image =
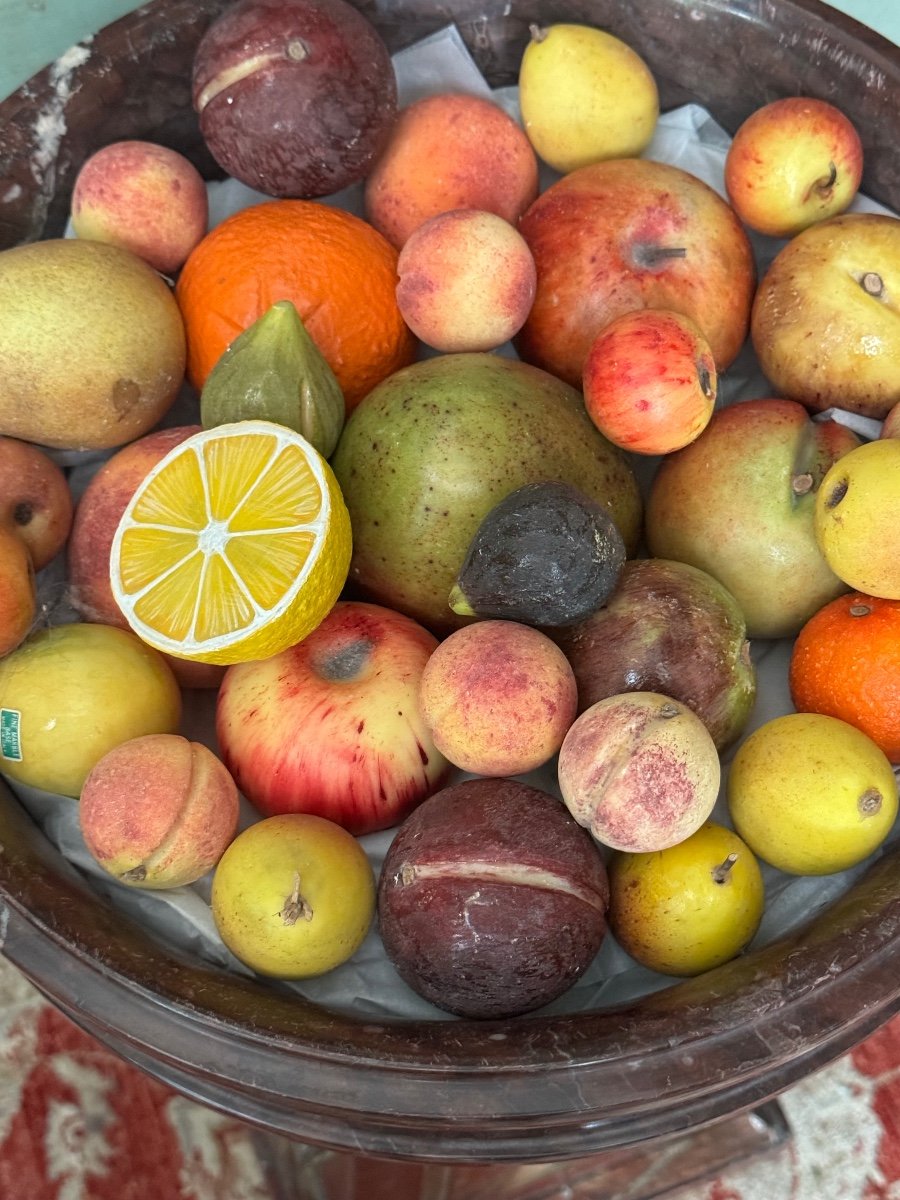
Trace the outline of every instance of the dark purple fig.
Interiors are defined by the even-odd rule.
[[[388,957],[409,987],[441,1009],[468,1018],[501,1018],[542,1007],[569,989],[588,967],[604,939],[609,895],[606,869],[598,847],[556,797],[512,779],[475,778],[445,788],[419,806],[402,824],[384,860],[378,891],[379,930]]]
[[[512,620],[535,626],[564,626],[579,621],[598,608],[614,588],[626,558],[625,543],[607,509],[569,484],[553,480],[526,484],[510,493],[489,511],[472,540],[448,602],[459,615]]]
[[[720,752],[733,743],[744,729],[752,711],[756,694],[756,671],[750,656],[743,613],[733,595],[713,577],[693,566],[670,560],[652,558],[627,561],[616,587],[605,604],[589,617],[568,628],[548,631],[566,655],[577,679],[579,712],[610,696],[637,691],[660,692],[684,704],[702,719]]]
[[[192,95],[202,134],[213,157],[228,174],[255,189],[276,197],[310,198],[330,194],[362,179],[384,146],[397,116],[397,86],[390,55],[376,28],[346,0],[239,0],[206,30],[194,58]]]

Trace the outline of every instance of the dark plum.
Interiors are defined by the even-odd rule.
[[[743,731],[752,711],[756,694],[756,671],[750,656],[744,617],[736,600],[726,588],[706,572],[684,563],[653,558],[627,561],[614,591],[599,610],[568,628],[548,631],[569,659],[577,681],[579,713],[599,701],[625,692],[650,691],[663,693],[685,704],[703,720],[719,751],[732,744]]]
[[[409,987],[439,1008],[468,1018],[503,1018],[540,1008],[568,990],[589,966],[605,937],[609,894],[606,869],[598,847],[554,796],[515,780],[477,778],[450,785],[421,804],[401,826],[384,860],[378,891],[379,928],[387,955]]]
[[[397,86],[390,55],[376,28],[346,0],[239,0],[206,30],[194,58],[192,93],[204,140],[213,156],[225,172],[258,191],[275,197],[311,198],[331,194],[362,179],[384,146],[397,116]]]

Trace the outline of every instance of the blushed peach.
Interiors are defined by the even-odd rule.
[[[111,545],[120,519],[136,489],[151,468],[178,444],[201,429],[199,425],[175,427],[152,432],[121,448],[99,468],[85,490],[76,508],[67,550],[71,603],[86,620],[130,629],[112,594],[109,571]],[[218,687],[224,673],[223,667],[165,656],[182,687],[195,688]]]
[[[398,248],[402,247],[413,231],[434,215],[460,208],[474,208],[494,213],[514,224],[535,198],[538,190],[538,166],[536,154],[522,128],[492,100],[468,94],[440,93],[416,101],[401,111],[387,146],[367,178],[365,189],[365,209],[367,220]]]
[[[530,310],[536,289],[536,269],[529,246],[511,224],[496,214],[475,209],[457,209],[432,217],[412,233],[399,254],[397,296],[400,313],[415,335],[432,348],[445,352],[488,351],[500,346],[518,333]]]
[[[71,225],[77,237],[107,243],[130,250],[163,274],[173,275],[207,231],[208,201],[205,182],[190,160],[170,148],[150,142],[132,140],[112,143],[98,150],[85,161],[76,178],[72,196]]]
[[[703,721],[690,709],[666,695],[649,691],[625,693],[603,699],[586,709],[571,726],[559,751],[558,778],[563,800],[571,815],[605,846],[633,853],[647,853],[673,847],[694,833],[710,816],[718,795],[721,770],[717,749]]]
[[[163,889],[190,884],[210,872],[236,835],[239,815],[238,791],[229,771],[209,748],[176,734],[158,734],[133,738],[108,751],[89,772],[80,794],[79,819],[86,846],[101,867],[121,883],[149,889]]]
[[[577,688],[573,670],[561,650],[544,633],[513,621],[488,620],[462,627],[441,642],[426,664],[420,684],[420,708],[438,749],[455,765],[474,774],[495,777],[520,774],[539,767],[556,753],[577,712]]]

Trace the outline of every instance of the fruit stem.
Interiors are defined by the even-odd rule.
[[[302,917],[306,922],[313,919],[313,910],[300,893],[300,877],[298,872],[294,872],[292,889],[279,913],[285,925],[292,926]]]
[[[860,282],[863,289],[867,294],[876,298],[880,298],[883,294],[884,290],[884,285],[882,277],[876,272],[866,272],[862,277]]]
[[[454,584],[448,599],[448,603],[451,610],[460,615],[469,617],[477,615],[468,602],[464,593],[458,584]]]
[[[798,496],[807,494],[812,489],[814,481],[812,474],[808,472],[805,472],[800,474],[793,476],[791,480],[791,488],[793,493]]]
[[[827,197],[832,190],[837,179],[837,169],[834,163],[830,161],[828,175],[817,180],[813,185],[812,190],[816,191],[821,197]]]
[[[539,43],[545,40],[547,35],[547,29],[533,23],[529,25],[529,31],[531,39],[534,42]]]
[[[738,860],[738,854],[732,851],[721,864],[712,869],[711,874],[712,878],[715,883],[720,885],[726,883],[729,877],[732,869]]]
[[[644,244],[635,246],[634,253],[634,260],[639,267],[650,269],[670,259],[686,258],[687,252],[686,247],[666,247]]]

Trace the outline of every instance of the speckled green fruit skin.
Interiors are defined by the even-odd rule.
[[[447,354],[402,368],[376,387],[351,413],[331,462],[351,515],[354,546],[349,581],[370,598],[402,612],[441,633],[466,622],[449,608],[448,599],[469,544],[482,520],[497,502],[523,484],[552,479],[570,483],[608,508],[631,555],[636,551],[642,523],[642,503],[637,483],[626,457],[597,431],[586,414],[580,393],[547,372],[515,360],[487,353]]]

